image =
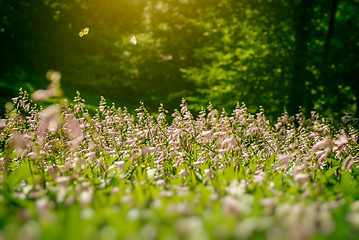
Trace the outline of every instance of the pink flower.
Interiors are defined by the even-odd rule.
[[[254,182],[258,183],[260,185],[264,184],[265,180],[264,173],[260,172],[261,173],[255,173],[253,181]]]
[[[43,89],[35,91],[31,96],[31,98],[35,101],[40,101],[49,98],[57,96],[57,93],[55,89],[53,88],[49,88],[45,90],[43,90]]]
[[[299,152],[297,151],[294,152],[288,155],[278,155],[278,160],[281,161],[284,166],[287,166],[288,165],[290,160]]]
[[[338,149],[342,146],[348,143],[348,139],[345,134],[344,132],[342,135],[339,135],[338,139],[333,142],[336,144],[337,149]]]
[[[212,128],[211,130],[205,131],[201,133],[202,136],[207,139],[211,140],[213,137],[213,133],[214,129]]]
[[[323,149],[329,146],[331,142],[331,140],[327,137],[322,140],[318,142],[312,147],[312,151],[314,152],[319,149]]]
[[[293,179],[296,182],[300,183],[304,183],[306,181],[310,179],[310,177],[308,173],[299,173],[295,175]]]

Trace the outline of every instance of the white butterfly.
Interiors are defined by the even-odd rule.
[[[85,35],[87,35],[89,32],[89,28],[87,27],[85,28],[79,32],[79,36],[82,37]]]
[[[137,43],[136,37],[134,36],[132,36],[129,42],[134,45],[138,44]]]

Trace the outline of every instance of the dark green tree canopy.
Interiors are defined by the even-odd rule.
[[[357,112],[359,95],[358,72],[359,5],[358,1],[326,0],[305,1],[265,0],[218,0],[140,0],[66,1],[50,0],[18,1],[0,0],[0,61],[0,83],[2,95],[8,98],[15,94],[20,86],[32,91],[47,84],[44,76],[48,69],[55,69],[63,73],[62,86],[69,97],[77,90],[90,96],[103,96],[124,105],[136,104],[141,100],[154,109],[162,102],[169,108],[177,107],[182,97],[187,98],[193,111],[210,102],[216,107],[232,110],[238,101],[246,103],[250,110],[255,111],[262,105],[269,115],[278,116],[285,106],[291,114],[298,113],[300,105],[303,111],[308,113],[314,108],[333,117],[349,112]],[[88,26],[90,34],[79,38],[79,32]],[[133,35],[138,42],[135,46],[128,42]]]

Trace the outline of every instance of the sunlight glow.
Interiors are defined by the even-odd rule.
[[[135,36],[132,36],[129,42],[134,45],[136,45],[137,44],[137,40]]]
[[[79,36],[82,37],[85,35],[87,35],[89,32],[89,27],[87,27],[85,28],[79,32]]]

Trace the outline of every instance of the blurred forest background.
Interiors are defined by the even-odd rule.
[[[256,112],[262,105],[267,115],[278,117],[285,107],[291,114],[297,113],[300,105],[306,113],[315,108],[327,116],[337,117],[349,112],[358,115],[359,99],[359,0],[100,0],[0,0],[0,81],[1,113],[4,114],[4,104],[17,94],[20,87],[30,92],[48,85],[45,75],[50,68],[62,72],[62,87],[67,97],[72,98],[77,89],[88,103],[97,105],[101,95],[118,106],[138,107],[141,100],[154,112],[161,102],[167,110],[177,109],[183,96],[188,101],[192,110],[198,111],[202,105],[207,106],[209,101],[218,109],[225,108],[231,112],[237,103],[244,102],[251,111]],[[81,38],[78,32],[89,26],[89,34]],[[132,46],[129,41],[134,34],[139,42]]]

